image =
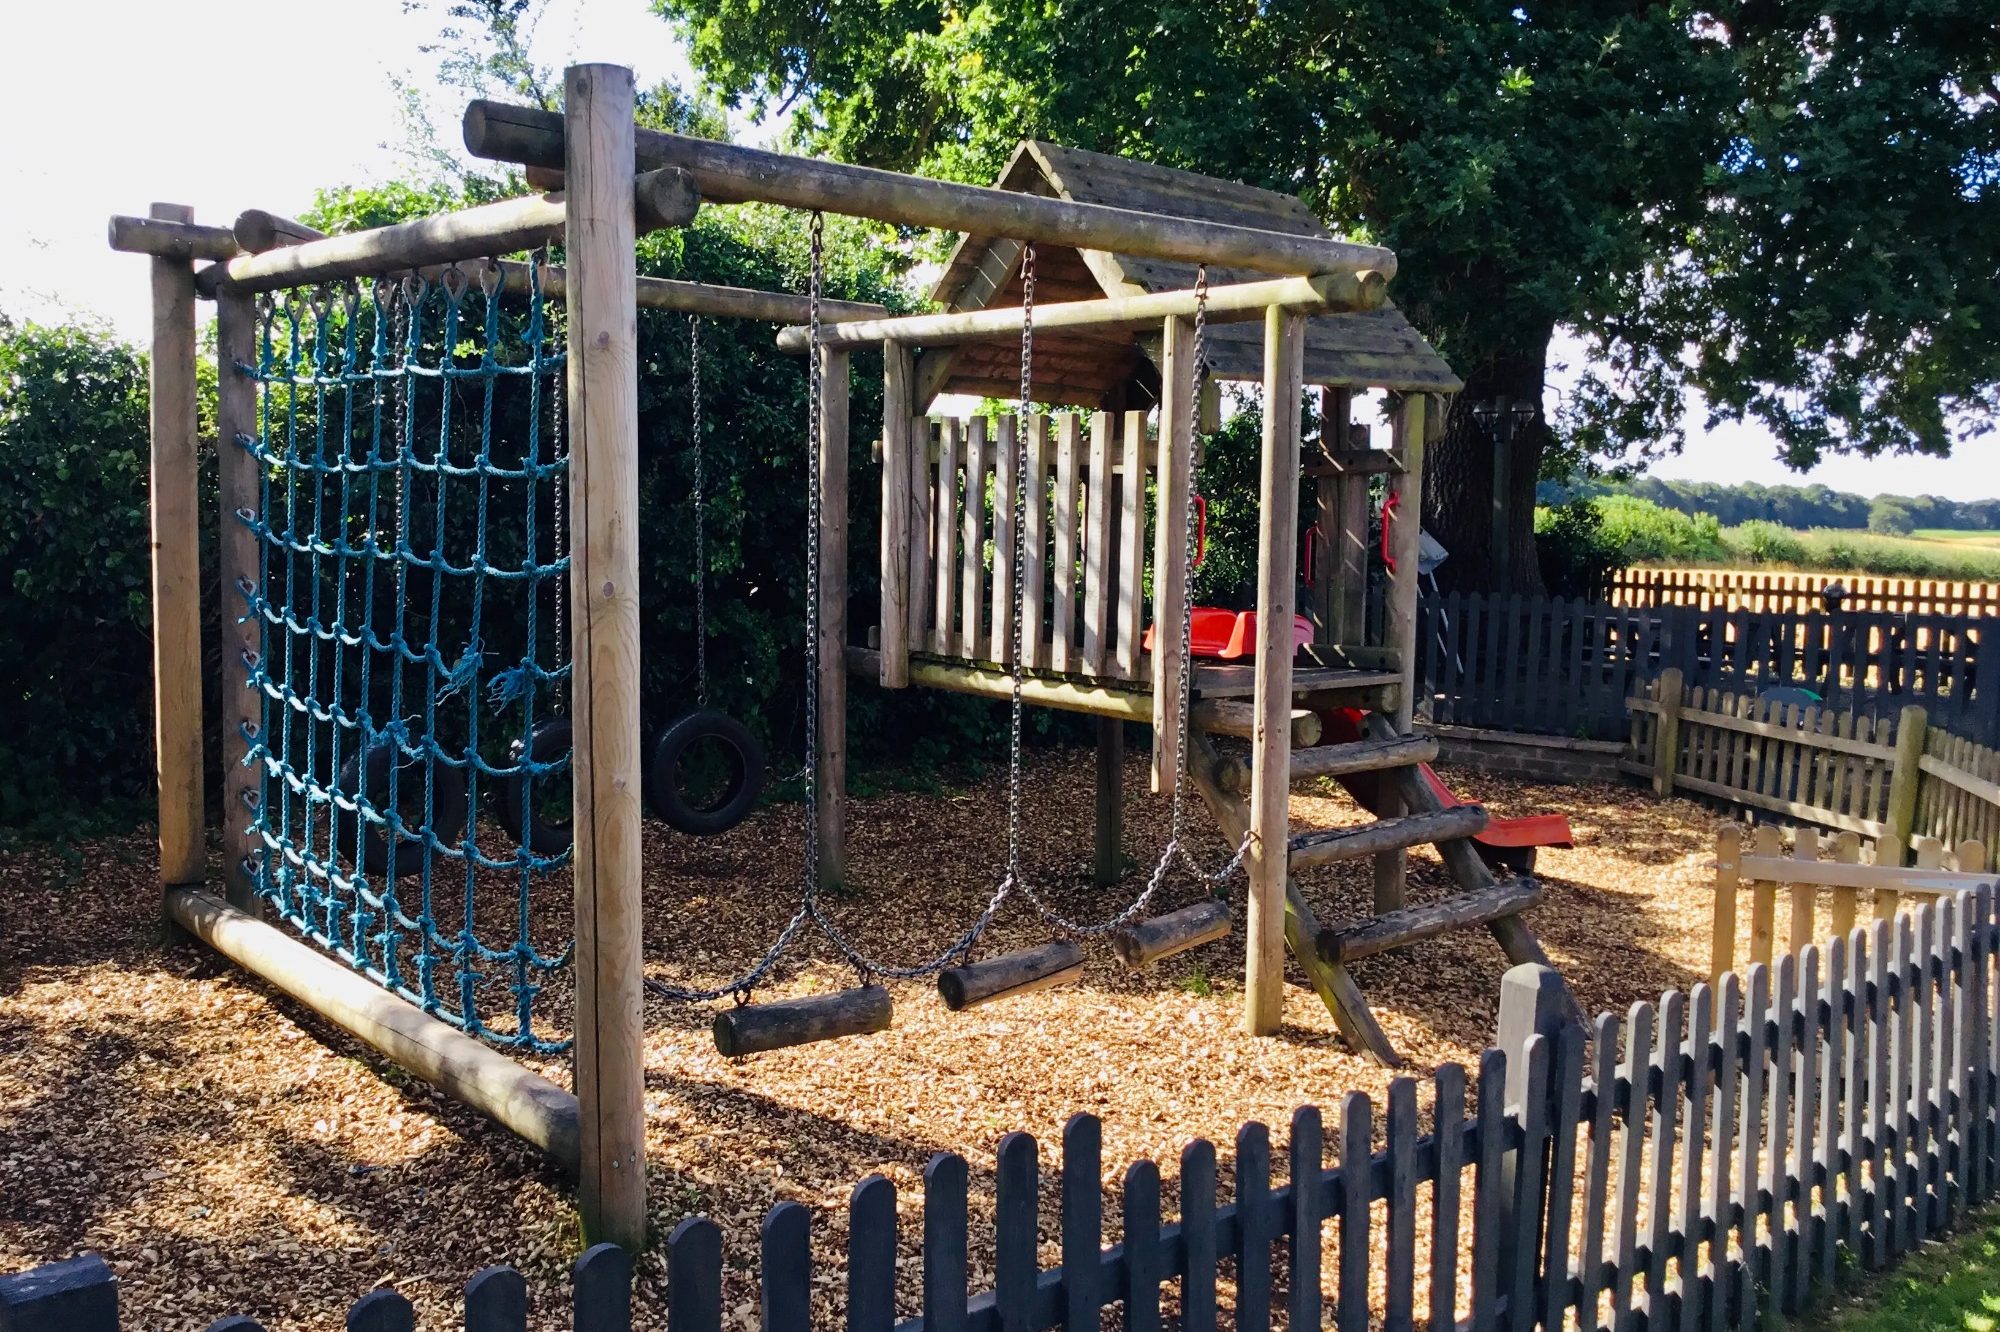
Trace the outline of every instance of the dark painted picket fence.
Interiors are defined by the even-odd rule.
[[[1392,1083],[1383,1116],[1365,1094],[1343,1097],[1331,1144],[1317,1108],[1294,1113],[1280,1179],[1265,1125],[1243,1126],[1225,1201],[1213,1146],[1195,1141],[1180,1156],[1178,1217],[1164,1216],[1159,1168],[1142,1160],[1124,1170],[1118,1242],[1105,1246],[1099,1124],[1076,1116],[1064,1131],[1057,1266],[1041,1265],[1038,1144],[1024,1133],[1002,1139],[997,1158],[991,1289],[970,1294],[968,1168],[962,1157],[940,1154],[926,1170],[917,1244],[904,1245],[893,1184],[875,1176],[851,1196],[842,1315],[848,1332],[1097,1332],[1108,1308],[1129,1332],[1304,1329],[1556,1332],[1723,1332],[1823,1301],[1852,1266],[1884,1268],[1994,1193],[2000,1160],[1993,952],[2000,938],[1992,893],[1984,887],[1760,967],[1576,1026],[1554,972],[1519,966],[1506,977],[1499,1038],[1473,1077],[1449,1064],[1433,1074],[1428,1116],[1413,1078]],[[105,1266],[88,1257],[0,1281],[0,1332],[117,1332],[116,1284]],[[765,1219],[758,1268],[762,1332],[808,1332],[816,1306],[807,1208],[786,1202]],[[725,1318],[722,1232],[707,1218],[690,1218],[667,1239],[666,1326],[673,1332],[721,1332]],[[577,1263],[570,1325],[582,1332],[620,1332],[632,1324],[631,1267],[622,1252],[600,1247]],[[467,1286],[465,1326],[473,1332],[518,1332],[528,1325],[528,1286],[510,1269],[488,1269]],[[354,1332],[404,1332],[414,1321],[402,1295],[372,1291],[346,1315]],[[898,1287],[899,1258],[916,1279]]]
[[[1868,612],[1829,614],[1674,606],[1639,608],[1548,598],[1443,593],[1420,602],[1417,641],[1417,711],[1434,723],[1618,741],[1627,735],[1625,700],[1669,668],[1678,668],[1686,685],[1747,692],[1789,685],[1811,689],[1833,709],[1892,718],[1904,705],[1924,705],[1933,723],[1983,745],[2000,745],[2000,646],[1981,652],[1990,617]]]

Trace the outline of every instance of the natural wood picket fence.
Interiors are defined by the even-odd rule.
[[[1845,610],[1952,615],[2000,615],[2000,583],[1887,577],[1834,572],[1785,572],[1700,568],[1628,568],[1615,571],[1610,578],[1608,599],[1612,605],[1647,608],[1668,605],[1735,610],[1793,612],[1825,610],[1825,589],[1836,581],[1845,590],[1841,602]]]
[[[1651,780],[1656,795],[1687,792],[1871,840],[1876,862],[1901,865],[1920,838],[1934,838],[1948,845],[2000,848],[2000,752],[1929,725],[1925,708],[1905,707],[1896,721],[1765,700],[1756,695],[1683,685],[1680,671],[1669,669],[1628,702],[1631,738],[1620,768]]]
[[[1865,902],[1873,920],[1893,919],[1902,907],[1913,907],[1945,895],[1966,893],[1981,885],[1995,887],[1995,876],[1986,872],[1989,851],[1980,841],[1966,841],[1949,848],[1935,838],[1917,838],[1915,869],[1860,864],[1861,838],[1851,830],[1825,840],[1813,828],[1794,829],[1788,855],[1784,830],[1769,824],[1750,831],[1732,823],[1717,830],[1711,944],[1711,976],[1717,980],[1736,966],[1741,900],[1749,898],[1748,962],[1769,965],[1774,961],[1780,897],[1785,901],[1786,953],[1797,954],[1809,945],[1852,932]]]
[[[784,1202],[764,1222],[756,1284],[764,1332],[810,1332],[816,1292],[844,1305],[847,1332],[1036,1332],[1098,1328],[1108,1305],[1128,1332],[1161,1332],[1171,1282],[1184,1332],[1215,1332],[1226,1303],[1235,1332],[1316,1328],[1413,1330],[1417,1320],[1470,1332],[1591,1332],[1753,1330],[1767,1310],[1792,1315],[1836,1292],[1848,1268],[1883,1269],[1995,1193],[2000,1181],[2000,1023],[1995,1022],[1995,896],[1981,887],[1720,980],[1578,1026],[1554,971],[1517,966],[1503,984],[1500,1035],[1473,1075],[1451,1064],[1432,1075],[1427,1116],[1414,1078],[1392,1083],[1383,1115],[1367,1095],[1348,1093],[1330,1131],[1312,1106],[1297,1110],[1276,1179],[1270,1131],[1254,1122],[1238,1133],[1228,1200],[1220,1198],[1216,1149],[1198,1140],[1181,1153],[1178,1218],[1163,1216],[1159,1167],[1141,1160],[1123,1171],[1121,1235],[1106,1246],[1098,1122],[1079,1115],[1064,1130],[1057,1267],[1040,1266],[1039,1147],[1024,1133],[1002,1139],[995,1172],[993,1285],[968,1290],[968,1169],[960,1156],[936,1156],[902,1233],[894,1184],[875,1175],[850,1197],[845,1269],[831,1284],[811,1271],[808,1209]],[[116,1282],[101,1261],[88,1257],[0,1280],[0,1328],[13,1332],[117,1332]],[[668,1332],[718,1332],[743,1291],[726,1299],[721,1231],[709,1219],[689,1218],[666,1239]],[[597,1248],[579,1261],[572,1310],[578,1332],[624,1332],[631,1324],[630,1264],[617,1249]],[[464,1326],[474,1332],[519,1332],[528,1325],[528,1288],[515,1272],[489,1268],[468,1286]],[[355,1332],[407,1332],[414,1319],[403,1296],[388,1288],[368,1293],[347,1316]],[[899,1235],[921,1236],[913,1256]]]

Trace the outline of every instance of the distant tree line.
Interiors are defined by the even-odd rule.
[[[1595,478],[1540,482],[1537,498],[1538,506],[1559,506],[1573,499],[1629,495],[1690,515],[1710,515],[1723,527],[1765,521],[1797,529],[1826,528],[1900,535],[1919,529],[2000,530],[2000,498],[1960,500],[1936,495],[1906,496],[1883,494],[1872,497],[1832,489],[1822,484],[1766,486],[1752,481],[1730,484],[1643,476],[1629,481]]]

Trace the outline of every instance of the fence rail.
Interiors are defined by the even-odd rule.
[[[1734,691],[1790,686],[1811,689],[1831,708],[1867,716],[1892,716],[1905,704],[1922,704],[1935,722],[1982,744],[2000,745],[2000,649],[1981,651],[1988,621],[1966,616],[1789,613],[1674,606],[1635,608],[1560,599],[1444,593],[1421,602],[1417,646],[1418,708],[1434,723],[1614,740],[1627,734],[1625,700],[1667,669],[1678,669],[1690,684]]]
[[[2000,583],[1885,577],[1834,572],[1789,572],[1696,568],[1626,568],[1611,573],[1607,601],[1621,607],[1651,608],[1668,605],[1708,609],[1790,612],[1827,610],[1827,586],[1839,583],[1841,607],[1848,611],[1983,616],[2000,614]]]
[[[1057,1268],[1039,1265],[1039,1148],[1030,1136],[1011,1133],[997,1152],[993,1287],[968,1292],[968,1171],[962,1157],[940,1154],[925,1171],[916,1298],[899,1304],[898,1198],[888,1179],[865,1179],[851,1194],[844,1293],[849,1332],[1036,1332],[1097,1327],[1109,1305],[1128,1332],[1160,1332],[1165,1288],[1174,1282],[1181,1329],[1214,1332],[1225,1303],[1236,1332],[1334,1325],[1346,1332],[1428,1326],[1479,1332],[1580,1329],[1629,1332],[1638,1322],[1690,1332],[1756,1328],[1764,1308],[1794,1314],[1835,1289],[1847,1253],[1861,1268],[1884,1268],[1993,1192],[2000,1165],[1992,954],[1999,939],[1992,892],[1982,888],[1750,970],[1597,1020],[1589,1032],[1565,1019],[1560,983],[1546,967],[1516,967],[1503,988],[1500,1046],[1485,1051],[1475,1076],[1452,1064],[1434,1074],[1427,1117],[1412,1078],[1393,1082],[1383,1111],[1360,1092],[1344,1097],[1331,1130],[1311,1106],[1294,1113],[1280,1176],[1266,1127],[1248,1123],[1236,1137],[1231,1197],[1220,1198],[1215,1148],[1198,1140],[1181,1153],[1178,1218],[1162,1215],[1160,1170],[1146,1160],[1125,1169],[1119,1242],[1105,1246],[1098,1122],[1077,1115],[1064,1130]],[[0,1281],[0,1324],[13,1332],[116,1332],[115,1282],[88,1258]],[[807,1209],[786,1202],[765,1219],[758,1281],[765,1332],[809,1332],[814,1290]],[[667,1326],[674,1332],[720,1332],[725,1314],[722,1234],[709,1219],[690,1218],[667,1239]],[[577,1266],[574,1327],[598,1332],[630,1326],[630,1267],[618,1250],[594,1249]],[[527,1325],[526,1287],[516,1273],[490,1268],[468,1286],[466,1326],[476,1332],[518,1332]],[[409,1329],[409,1304],[386,1288],[368,1294],[347,1317],[350,1329]]]
[[[1931,724],[1924,708],[1907,706],[1894,721],[1684,684],[1677,670],[1670,669],[1628,701],[1629,747],[1619,767],[1650,780],[1659,796],[1681,791],[1871,839],[1878,863],[1899,865],[1920,839],[2000,849],[2000,753]]]

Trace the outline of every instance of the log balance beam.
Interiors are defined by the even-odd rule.
[[[689,171],[705,200],[714,203],[759,202],[800,209],[827,211],[889,223],[1292,276],[1374,270],[1393,279],[1397,257],[1384,247],[1055,199],[993,188],[926,179],[896,172],[817,160],[640,128],[635,140],[635,168],[642,171],[672,166]],[[563,114],[478,99],[468,106],[463,123],[464,144],[474,156],[548,170],[563,167],[565,122]]]
[[[198,888],[172,888],[166,894],[166,909],[173,921],[203,943],[452,1098],[487,1115],[544,1152],[574,1175],[579,1163],[579,1104],[573,1095],[470,1036],[430,1016],[337,960]]]
[[[1355,312],[1378,309],[1386,299],[1387,279],[1380,271],[1368,270],[1215,286],[1204,297],[1191,290],[1038,305],[1033,314],[1037,332],[1076,328],[1115,331],[1152,330],[1169,317],[1190,318],[1202,307],[1210,323],[1258,320],[1273,306],[1303,314]],[[1020,306],[969,311],[826,323],[819,328],[819,344],[828,347],[859,347],[885,342],[936,347],[1020,334],[1026,316]],[[775,340],[780,351],[803,354],[812,338],[810,328],[793,326],[782,329]]]

